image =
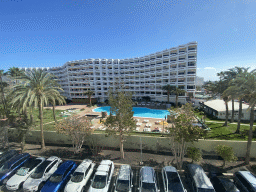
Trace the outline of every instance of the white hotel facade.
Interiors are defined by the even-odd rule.
[[[56,76],[59,83],[65,91],[64,95],[69,99],[77,99],[88,98],[84,93],[90,88],[94,93],[93,97],[103,102],[108,98],[108,89],[116,84],[122,84],[126,91],[130,91],[133,92],[133,99],[139,99],[148,96],[154,101],[167,101],[167,93],[161,88],[168,84],[178,87],[187,91],[186,95],[179,96],[179,102],[184,103],[187,96],[193,96],[195,92],[195,86],[197,63],[197,42],[192,42],[141,57],[138,57],[126,59],[86,59],[66,62],[62,67],[43,68]],[[174,102],[176,97],[172,94],[170,97],[170,102]],[[25,70],[30,70],[33,68],[21,68]]]

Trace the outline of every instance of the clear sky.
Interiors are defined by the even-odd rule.
[[[47,67],[60,66],[68,61],[92,58],[109,58],[118,59],[138,57],[153,53],[193,41],[198,41],[198,65],[197,75],[203,77],[207,80],[217,80],[216,73],[236,66],[256,68],[256,0],[250,0],[126,0],[0,0],[0,68],[6,70],[12,67]]]

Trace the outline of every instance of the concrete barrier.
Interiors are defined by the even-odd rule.
[[[165,137],[145,136],[134,135],[132,136],[127,136],[124,145],[124,149],[131,149],[140,150],[140,142],[141,140],[143,150],[148,150],[158,152],[170,152],[170,142],[169,138]],[[240,141],[218,140],[199,140],[198,142],[194,142],[193,144],[189,143],[189,146],[194,146],[200,149],[203,155],[215,155],[214,148],[215,147],[220,144],[226,145],[232,147],[237,157],[245,157],[247,144],[247,141]],[[60,134],[54,131],[45,131],[44,133],[46,146],[48,144],[59,144],[57,145],[66,144],[72,144],[72,140],[68,136]],[[99,146],[114,148],[119,148],[119,137],[113,135],[109,136],[105,136],[105,134],[93,134],[92,137],[94,137],[97,142]],[[33,143],[40,143],[41,139],[40,131],[31,131],[28,135],[26,141]],[[18,136],[17,135],[17,130],[12,128],[9,131],[9,137],[13,140],[17,140]],[[256,158],[256,142],[253,140],[251,148],[251,157]]]

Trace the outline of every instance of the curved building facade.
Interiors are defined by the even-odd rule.
[[[126,91],[132,91],[134,99],[140,99],[147,96],[152,100],[157,101],[167,101],[167,94],[162,88],[163,86],[168,84],[173,85],[185,90],[187,93],[179,97],[179,102],[184,103],[186,97],[194,95],[197,64],[197,42],[191,42],[189,43],[141,57],[125,59],[86,59],[66,62],[63,66],[60,67],[44,68],[49,72],[55,75],[65,92],[65,96],[70,99],[88,98],[84,93],[89,89],[93,90],[95,99],[96,98],[100,101],[105,101],[108,97],[108,88],[112,87],[116,84],[122,84]],[[172,95],[170,97],[170,101],[174,102],[176,96]],[[32,68],[22,68],[28,70]]]

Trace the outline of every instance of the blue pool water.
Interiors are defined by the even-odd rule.
[[[132,116],[136,117],[140,117],[153,118],[166,118],[164,117],[170,114],[171,113],[167,110],[161,110],[145,108],[137,107],[133,107],[134,115]],[[101,112],[106,111],[109,116],[110,112],[110,106],[106,106],[104,107],[99,107],[93,110],[95,112]]]

